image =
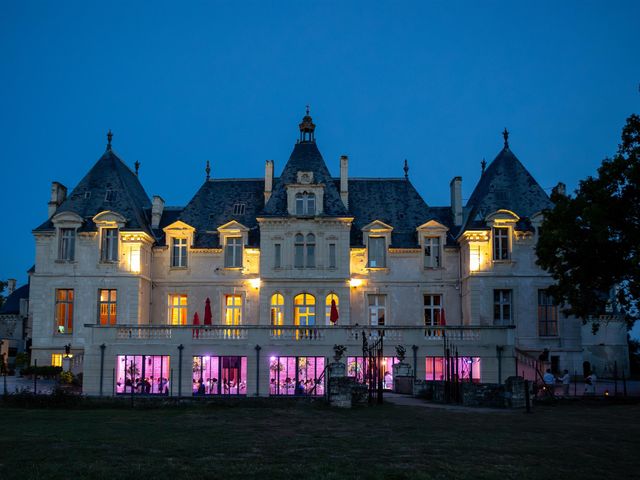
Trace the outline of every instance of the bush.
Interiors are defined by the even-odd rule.
[[[37,375],[41,377],[54,377],[62,372],[62,367],[46,366],[41,366],[37,367],[33,366],[29,366],[21,370],[22,375]]]

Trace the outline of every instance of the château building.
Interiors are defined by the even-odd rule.
[[[384,387],[391,388],[397,345],[406,348],[407,359],[418,379],[441,380],[445,341],[455,356],[459,378],[481,382],[501,382],[509,376],[525,373],[542,354],[552,368],[581,372],[586,361],[605,376],[616,361],[620,370],[628,365],[625,324],[612,320],[596,336],[576,318],[563,316],[545,291],[553,279],[536,265],[535,245],[544,209],[552,206],[548,196],[510,149],[506,129],[503,148],[483,172],[467,203],[463,205],[461,176],[450,181],[451,203],[445,206],[428,206],[409,179],[406,165],[404,178],[350,177],[347,155],[334,162],[339,175],[332,175],[315,141],[315,126],[308,111],[299,126],[300,136],[278,177],[273,160],[266,161],[264,178],[211,179],[208,163],[205,181],[186,206],[169,207],[160,196],[149,197],[138,177],[113,150],[110,131],[106,151],[69,195],[63,184],[53,182],[47,220],[33,231],[36,242],[35,268],[30,273],[30,312],[32,323],[32,360],[44,365],[61,363],[84,376],[83,390],[90,395],[131,393],[183,395],[322,395],[325,386],[318,381],[333,355],[334,344],[346,346],[347,374],[361,378],[365,366],[362,341],[384,337]]]

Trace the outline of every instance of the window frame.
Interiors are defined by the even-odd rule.
[[[56,334],[61,335],[73,335],[73,319],[74,311],[75,293],[74,289],[64,288],[55,288],[55,316]],[[61,323],[60,313],[64,311],[64,317]],[[64,298],[60,298],[60,293],[65,292]]]
[[[501,225],[492,227],[492,255],[493,261],[502,262],[506,262],[511,260],[511,227]]]
[[[188,324],[188,295],[183,293],[168,293],[168,311],[167,324],[179,326]],[[173,322],[174,315],[173,314],[174,310],[176,313],[175,317],[178,318],[178,322]],[[178,298],[178,303],[171,301]],[[184,304],[180,301],[184,298]]]
[[[423,295],[423,312],[424,323],[426,327],[436,327],[441,326],[442,320],[442,313],[444,309],[443,300],[443,295],[441,294],[427,293]],[[426,302],[428,298],[430,302]]]
[[[513,289],[493,289],[493,324],[499,326],[514,325],[513,302]],[[505,307],[508,307],[509,314],[507,319],[505,315]]]
[[[293,304],[294,308],[294,326],[300,326],[307,327],[316,325],[316,306],[317,302],[315,296],[307,292],[302,292],[294,296],[294,300]],[[295,303],[299,297],[302,297],[302,303]],[[306,319],[306,323],[301,322],[302,317]],[[311,303],[307,302],[311,299]]]
[[[98,289],[98,296],[97,325],[117,325],[117,289]],[[103,323],[102,319],[103,315],[102,312],[104,306],[107,311],[106,316],[107,321]],[[102,300],[102,292],[107,292],[107,301]],[[115,297],[112,301],[112,293],[116,294]]]
[[[555,303],[552,296],[548,293],[548,289],[538,289],[537,314],[538,336],[541,337],[555,337],[559,336],[558,323],[559,317],[558,307]]]
[[[65,262],[71,262],[75,261],[75,248],[77,232],[76,228],[63,227],[59,229],[58,261]],[[67,236],[68,233],[72,234]]]
[[[387,294],[382,294],[372,293],[367,295],[367,324],[371,326],[383,326],[387,325],[386,319],[387,315]],[[383,313],[382,318],[382,322],[380,322],[380,311],[384,312]],[[373,323],[374,311],[375,311],[376,324]],[[384,300],[381,305],[380,300]],[[376,301],[372,304],[372,300]]]
[[[423,240],[423,268],[428,269],[437,269],[442,267],[442,238],[439,236],[425,236]],[[427,255],[427,249],[432,253],[435,248],[437,251],[437,255]],[[432,261],[427,262],[428,257]],[[435,257],[435,261],[433,260]]]
[[[386,246],[387,240],[386,236],[382,235],[369,235],[367,242],[367,268],[373,269],[380,268],[387,268],[387,244]],[[377,259],[373,259],[376,261],[376,265],[372,265],[373,254],[377,254],[372,247],[372,241],[375,245],[376,242],[380,242],[381,246],[380,254],[383,255],[379,266],[377,263]]]
[[[119,227],[101,227],[100,259],[101,263],[118,263],[119,259]]]
[[[282,244],[280,243],[275,243],[274,246],[274,268],[277,269],[282,268]]]
[[[295,194],[295,212],[296,216],[316,216],[316,196],[314,192],[303,191]]]
[[[188,239],[185,237],[171,237],[171,258],[170,262],[171,268],[188,268]]]
[[[225,236],[224,253],[224,268],[235,269],[243,267],[243,252],[244,248],[242,236]]]
[[[243,324],[243,319],[244,297],[242,294],[235,293],[223,294],[223,314],[222,318],[224,326],[238,326]],[[229,304],[229,299],[233,299],[233,303]],[[234,302],[238,299],[238,303]]]

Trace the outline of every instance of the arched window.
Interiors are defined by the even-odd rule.
[[[308,326],[315,325],[315,298],[312,294],[303,293],[295,296],[294,299],[294,324],[298,326]]]
[[[315,215],[316,211],[315,204],[315,193],[301,192],[303,193],[297,193],[295,197],[296,201],[296,215]]]
[[[338,317],[339,311],[339,298],[334,292],[326,296],[325,307],[326,325],[337,325],[339,316]],[[332,309],[332,304],[335,303],[335,311],[334,315],[336,315],[333,322],[331,317]]]
[[[311,233],[307,234],[306,239],[304,235],[300,233],[295,235],[294,248],[294,268],[315,268],[315,250],[316,244],[315,239],[315,235]]]
[[[271,325],[279,326],[284,325],[284,299],[283,295],[279,293],[274,293],[271,298],[271,309],[270,311]]]

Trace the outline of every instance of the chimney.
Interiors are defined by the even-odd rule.
[[[347,209],[349,208],[348,199],[348,156],[342,155],[340,158],[340,194],[342,201]]]
[[[461,187],[462,179],[460,176],[456,176],[451,180],[450,184],[451,206],[454,221],[454,225],[458,226],[462,225],[462,198]]]
[[[65,186],[58,182],[54,181],[51,187],[51,195],[50,200],[48,204],[48,215],[50,219],[55,213],[57,209],[64,201],[66,199],[67,189]]]
[[[274,164],[273,160],[267,160],[265,164],[265,180],[264,193],[265,203],[268,201],[272,193],[273,183]]]
[[[159,228],[160,222],[164,208],[165,203],[163,199],[158,195],[154,195],[152,203],[151,220],[151,228],[155,229]]]
[[[566,184],[565,184],[562,182],[558,182],[558,183],[553,189],[553,193],[563,196],[566,196]]]
[[[16,279],[9,278],[7,281],[7,285],[8,295],[12,294],[15,291],[16,287]]]

